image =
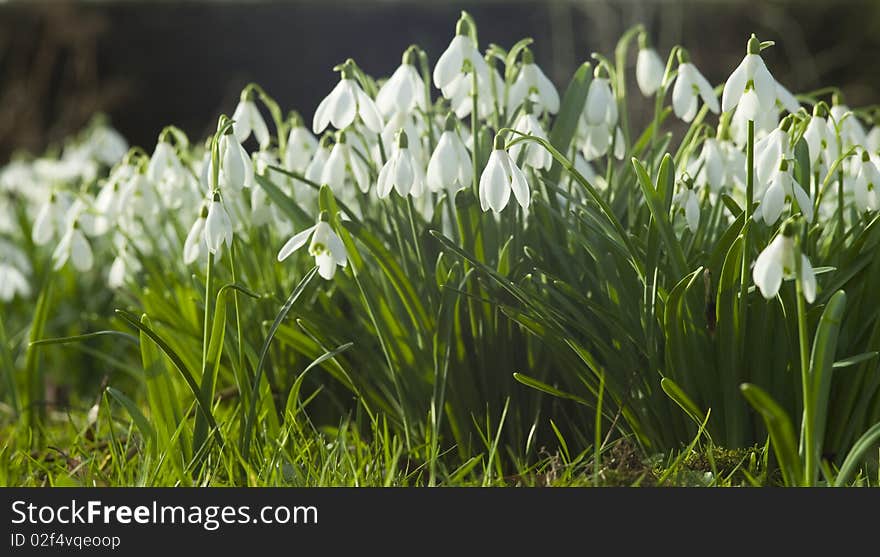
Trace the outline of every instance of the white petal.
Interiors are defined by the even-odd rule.
[[[457,35],[452,40],[447,48],[440,56],[433,70],[433,79],[434,83],[437,88],[442,88],[448,85],[461,71],[463,63],[463,49],[465,41],[470,41],[471,39],[463,35]]]
[[[748,58],[746,56],[728,78],[723,89],[721,107],[724,112],[729,111],[737,105],[744,92],[746,84],[748,80]]]
[[[809,303],[811,303],[815,300],[817,291],[817,284],[815,274],[811,264],[807,257],[802,254],[801,269],[801,274],[802,288],[805,300]]]
[[[380,199],[385,199],[390,193],[393,188],[393,175],[394,173],[392,167],[394,163],[393,159],[389,159],[382,167],[380,170],[377,181],[377,194]]]
[[[692,192],[688,197],[687,203],[685,205],[685,215],[688,226],[692,233],[696,233],[699,226],[700,216],[700,207],[697,195]]]
[[[665,70],[665,66],[656,51],[651,48],[644,48],[639,50],[636,65],[636,77],[638,86],[643,95],[648,97],[654,94],[660,87]]]
[[[770,110],[775,107],[776,97],[776,82],[767,68],[762,58],[758,55],[748,55],[754,57],[753,76],[753,80],[756,94],[757,94],[762,112]]]
[[[785,203],[785,191],[780,183],[778,175],[768,188],[761,203],[761,207],[762,215],[766,224],[770,225],[776,222],[781,214]]]
[[[70,258],[73,264],[74,268],[81,272],[85,272],[91,269],[93,262],[93,254],[90,245],[81,231],[75,228],[71,237],[70,250]]]
[[[775,240],[766,249],[759,254],[753,269],[753,281],[766,299],[770,299],[776,296],[782,281],[782,265],[779,260],[778,245]]]
[[[701,74],[693,64],[688,63],[693,82],[697,86],[700,96],[712,112],[716,114],[719,113],[720,108],[717,96],[713,88],[706,78]]]
[[[360,88],[356,86],[356,90],[358,106],[358,112],[363,120],[367,128],[376,133],[381,133],[383,129],[383,121],[380,113],[373,100],[364,92]]]
[[[54,222],[52,216],[52,207],[51,203],[45,203],[41,208],[34,222],[32,234],[32,238],[35,244],[41,246],[47,244],[51,239],[54,233]]]
[[[258,108],[254,103],[250,103],[249,111],[251,114],[251,123],[254,135],[261,149],[266,149],[270,143],[270,134],[267,125]]]
[[[282,261],[288,257],[292,253],[304,245],[305,245],[316,226],[312,226],[298,233],[289,239],[280,250],[277,256],[277,260]]]
[[[813,217],[813,212],[812,201],[804,189],[796,181],[792,180],[792,186],[795,198],[802,213],[807,223],[812,223]]]
[[[315,256],[315,261],[318,267],[319,276],[327,280],[331,280],[335,275],[337,263],[329,252],[325,251]]]
[[[239,142],[244,142],[250,134],[252,129],[251,122],[251,114],[248,105],[253,103],[250,101],[242,101],[240,100],[235,109],[232,115],[233,125],[233,133]]]
[[[188,265],[194,263],[199,256],[204,239],[204,235],[205,219],[200,217],[195,221],[186,238],[184,245],[184,263]]]
[[[510,183],[506,172],[502,162],[502,157],[508,157],[507,153],[501,150],[493,150],[480,178],[479,188],[481,197],[481,205],[484,199],[484,212],[487,207],[492,209],[497,213],[504,209],[509,201],[510,193]]]
[[[511,189],[516,199],[524,211],[527,210],[530,203],[530,189],[524,173],[509,157],[507,164],[511,173]]]
[[[790,91],[778,82],[776,82],[776,96],[778,101],[787,111],[793,114],[797,113],[800,108],[800,103]]]

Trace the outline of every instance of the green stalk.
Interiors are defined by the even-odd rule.
[[[746,197],[744,206],[743,237],[743,252],[741,272],[741,294],[740,298],[741,320],[741,325],[745,327],[746,311],[746,297],[749,280],[748,273],[750,264],[749,235],[749,226],[752,216],[752,208],[754,193],[754,121],[748,120],[748,127],[747,158],[747,174]]]
[[[478,105],[477,74],[475,68],[472,68],[472,91],[471,134],[473,146],[472,151],[473,171],[474,183],[473,181],[474,194],[479,200],[479,172],[478,163],[479,159],[478,154],[479,141],[478,134]]]
[[[232,289],[233,300],[236,324],[238,356],[238,368],[240,374],[244,368],[241,323],[238,294],[236,289]],[[235,263],[235,251],[234,246],[235,242],[233,237],[230,247],[230,266],[233,284],[237,283]],[[244,384],[239,384],[239,391],[244,392]]]
[[[425,277],[425,262],[421,252],[420,244],[415,224],[414,212],[415,213],[413,201],[411,195],[406,195],[407,203],[409,224],[415,250],[419,266],[419,275],[424,281]],[[422,195],[430,195],[430,193],[426,192]]]
[[[210,328],[210,317],[212,281],[212,269],[214,262],[214,254],[209,252],[206,271],[205,286],[205,308],[203,334],[202,367],[201,365],[202,375],[202,382],[207,370],[207,355],[209,342]]]
[[[9,342],[4,323],[2,314],[0,314],[0,361],[4,370],[3,377],[9,396],[10,403],[16,416],[20,413],[21,409],[17,390],[15,385],[13,360],[11,351],[9,347]]]
[[[844,213],[844,176],[843,169],[841,166],[838,170],[838,208],[837,212],[838,220],[838,234],[843,235],[845,230]]]
[[[818,469],[818,463],[816,458],[814,438],[815,434],[814,419],[815,410],[810,377],[809,344],[807,329],[805,299],[803,293],[801,274],[802,260],[799,247],[795,252],[797,315],[803,401],[803,426],[804,474],[803,483],[804,487],[814,487]]]

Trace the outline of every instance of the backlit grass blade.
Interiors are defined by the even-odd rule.
[[[786,485],[797,486],[803,482],[803,471],[801,461],[798,455],[798,446],[791,420],[785,412],[765,391],[754,385],[745,383],[740,386],[741,392],[752,406],[760,413],[769,432],[773,449],[778,461],[784,477]]]

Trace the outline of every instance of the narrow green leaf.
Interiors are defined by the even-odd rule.
[[[146,440],[149,450],[154,451],[156,447],[156,433],[153,427],[148,420],[133,401],[123,393],[108,385],[106,392],[124,407]]]
[[[773,448],[783,474],[786,485],[797,486],[801,484],[803,476],[802,465],[799,456],[797,443],[791,420],[782,408],[765,391],[754,385],[746,383],[739,386],[742,394],[748,401],[761,415],[768,430]]]

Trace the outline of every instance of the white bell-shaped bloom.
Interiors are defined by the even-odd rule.
[[[233,133],[228,133],[221,137],[219,146],[220,164],[219,178],[221,189],[239,191],[244,187],[250,187],[253,183],[254,170],[251,158]]]
[[[473,81],[470,73],[461,73],[451,82],[441,89],[443,96],[449,100],[450,106],[458,118],[465,118],[473,111]],[[480,114],[488,114],[494,110],[494,98],[492,92],[500,92],[504,90],[504,80],[496,69],[487,68],[484,73],[477,73],[477,107]]]
[[[8,302],[17,297],[26,298],[30,296],[31,292],[30,282],[23,272],[19,268],[0,260],[0,301],[4,302]]]
[[[215,255],[223,244],[231,246],[233,235],[233,229],[231,220],[220,198],[219,194],[215,194],[212,201],[209,205],[204,227],[205,239],[205,243],[208,251]]]
[[[327,222],[322,219],[315,225],[296,234],[286,242],[277,255],[278,261],[282,261],[299,248],[306,244],[310,236],[309,254],[314,257],[320,275],[328,281],[335,276],[337,266],[344,268],[347,264],[347,252],[341,239]]]
[[[424,122],[423,118],[419,117],[412,113],[396,112],[388,119],[381,135],[382,146],[387,154],[392,151],[397,140],[398,133],[402,131],[406,133],[409,140],[409,149],[415,160],[425,162],[425,154],[419,139],[423,134],[417,125]],[[381,152],[377,141],[372,149],[377,165],[382,165]]]
[[[750,103],[745,112],[747,119],[755,121],[754,116],[763,111],[773,109],[777,99],[777,83],[767,68],[760,54],[760,42],[753,34],[747,45],[747,54],[726,81],[722,95],[722,109],[725,113],[744,102]],[[747,94],[752,91],[752,95]]]
[[[425,85],[416,67],[416,57],[415,50],[409,49],[404,53],[402,63],[393,73],[387,81],[382,85],[377,94],[376,105],[382,115],[387,119],[397,112],[408,114],[417,108],[425,109]]]
[[[853,186],[854,200],[856,206],[860,212],[877,211],[880,207],[880,197],[878,197],[878,188],[880,188],[880,174],[875,164],[871,159],[868,151],[863,151],[857,176]]]
[[[793,177],[790,166],[789,161],[783,160],[772,177],[760,203],[753,216],[754,220],[763,219],[766,224],[770,225],[775,223],[781,215],[787,202],[796,201],[801,212],[807,222],[812,222],[813,214],[813,203],[808,194]]]
[[[95,159],[108,166],[112,166],[121,160],[125,155],[129,148],[128,143],[120,133],[114,129],[108,126],[99,126],[91,134],[89,143],[91,151]]]
[[[696,67],[688,61],[679,64],[677,77],[673,86],[672,99],[673,108],[676,116],[686,122],[691,122],[696,115],[699,106],[698,99],[702,99],[712,112],[717,114],[720,110],[717,97],[711,85]],[[682,58],[687,59],[683,54]]]
[[[424,173],[408,149],[408,139],[406,133],[402,131],[398,133],[398,139],[394,149],[390,156],[379,172],[377,184],[377,194],[380,199],[386,198],[394,188],[401,197],[409,195],[419,198],[424,191]]]
[[[591,81],[587,94],[584,111],[585,121],[592,126],[597,126],[601,124],[611,127],[617,123],[618,115],[617,107],[609,80],[604,77],[596,77]]]
[[[524,173],[516,165],[504,147],[504,141],[500,136],[496,136],[493,150],[484,169],[479,182],[479,195],[481,207],[484,212],[492,209],[495,213],[499,213],[507,206],[512,191],[518,202],[524,210],[528,208],[530,200],[530,189]]]
[[[777,104],[793,115],[798,112],[800,108],[800,103],[791,92],[777,81],[775,86]]]
[[[767,300],[776,296],[783,279],[789,280],[796,277],[794,238],[784,232],[776,236],[773,240],[759,255],[753,268],[753,281]],[[801,282],[805,300],[809,303],[814,302],[817,292],[817,285],[814,271],[807,257],[801,254]]]
[[[63,228],[67,218],[67,213],[69,206],[67,195],[60,192],[52,192],[47,203],[43,204],[36,216],[32,231],[32,239],[36,245],[45,245],[51,241],[53,237],[62,233]]]
[[[836,104],[830,108],[830,116],[839,128],[843,148],[848,149],[854,146],[865,146],[867,142],[867,134],[862,124],[848,106],[843,104]]]
[[[636,63],[636,78],[638,87],[644,96],[650,97],[661,87],[665,71],[665,65],[655,49],[644,46],[638,52]]]
[[[340,81],[319,104],[314,114],[312,130],[315,134],[322,133],[330,123],[339,130],[349,127],[359,115],[368,129],[376,133],[381,133],[383,126],[382,117],[374,101],[362,89],[354,78],[354,72],[353,61],[349,60],[342,67]]]
[[[586,161],[591,161],[605,155],[610,147],[611,141],[611,132],[607,126],[601,124],[596,126],[590,125],[583,125],[583,135],[581,147],[581,152]]]
[[[479,52],[478,46],[469,34],[470,30],[470,25],[466,19],[462,18],[457,22],[456,34],[446,49],[440,56],[434,68],[432,77],[435,86],[440,89],[444,89],[457,79],[465,75],[466,66],[469,66],[471,71],[476,71],[479,80],[484,81],[488,78],[488,65]],[[444,91],[444,96],[449,97]]]
[[[675,196],[673,201],[678,208],[684,212],[687,226],[692,233],[696,233],[699,226],[701,212],[700,207],[699,197],[696,191],[687,185],[683,185],[679,192]]]
[[[436,192],[445,189],[451,193],[466,187],[471,183],[473,170],[472,159],[463,141],[455,130],[455,118],[451,115],[447,118],[445,129],[441,135],[428,163],[426,177],[426,184],[429,191]]]
[[[269,146],[271,138],[267,125],[261,113],[253,100],[254,92],[247,87],[242,93],[239,101],[232,115],[233,125],[233,132],[239,143],[243,143],[252,133],[258,142],[260,149],[265,149]]]
[[[318,142],[314,135],[306,128],[302,124],[298,116],[297,116],[290,130],[285,147],[284,158],[285,167],[289,170],[297,172],[303,172],[308,168],[309,164],[318,148]]]
[[[825,163],[826,166],[831,166],[840,154],[837,148],[837,139],[833,126],[829,124],[827,118],[822,117],[823,110],[817,107],[813,111],[813,115],[807,124],[807,128],[804,132],[804,139],[807,143],[807,147],[810,152],[810,164],[817,165],[820,161]]]
[[[207,253],[207,248],[205,232],[206,221],[208,214],[208,210],[207,206],[203,205],[200,210],[199,216],[190,228],[184,243],[183,260],[186,265],[190,265]]]
[[[534,103],[535,111],[539,114],[544,111],[554,115],[558,112],[560,105],[559,95],[554,85],[534,62],[534,58],[530,49],[526,48],[523,52],[523,62],[517,77],[508,92],[508,110],[510,114],[528,98]]]
[[[866,139],[864,146],[870,152],[875,153],[880,151],[880,126],[874,125],[868,133]]]
[[[326,184],[337,194],[343,193],[347,182],[356,183],[361,192],[366,193],[369,189],[371,182],[367,165],[351,147],[344,132],[339,132],[336,143],[329,154],[321,172],[319,183]]]
[[[321,176],[334,144],[331,134],[325,134],[322,138],[305,171],[305,178],[314,183],[321,183]]]
[[[785,119],[782,125],[776,128],[767,135],[756,142],[754,148],[756,166],[755,170],[758,183],[762,185],[768,184],[770,179],[778,168],[782,159],[792,159],[792,148],[790,138],[787,131],[790,124],[790,119]]]
[[[520,161],[520,154],[524,152],[524,156],[522,160],[523,166],[529,166],[537,170],[549,170],[552,165],[553,161],[552,155],[542,146],[535,142],[530,141],[517,143],[510,150],[510,155],[514,161]],[[521,133],[528,134],[546,140],[549,138],[534,114],[531,114],[528,107],[527,110],[519,116],[514,124],[513,129]]]
[[[719,140],[710,137],[704,140],[700,155],[688,165],[688,174],[692,176],[695,183],[704,186],[708,186],[711,191],[716,192],[721,191],[726,184],[726,169],[725,158],[722,147]]]
[[[71,261],[75,269],[81,272],[89,271],[93,265],[93,253],[90,245],[79,226],[78,222],[74,221],[67,229],[65,233],[62,237],[52,256],[53,262],[53,269],[58,270],[62,268],[69,259]]]
[[[126,279],[141,271],[142,267],[140,262],[128,249],[128,242],[123,235],[117,235],[114,239],[114,244],[116,248],[116,256],[108,272],[107,284],[111,288],[117,289],[125,285]]]

